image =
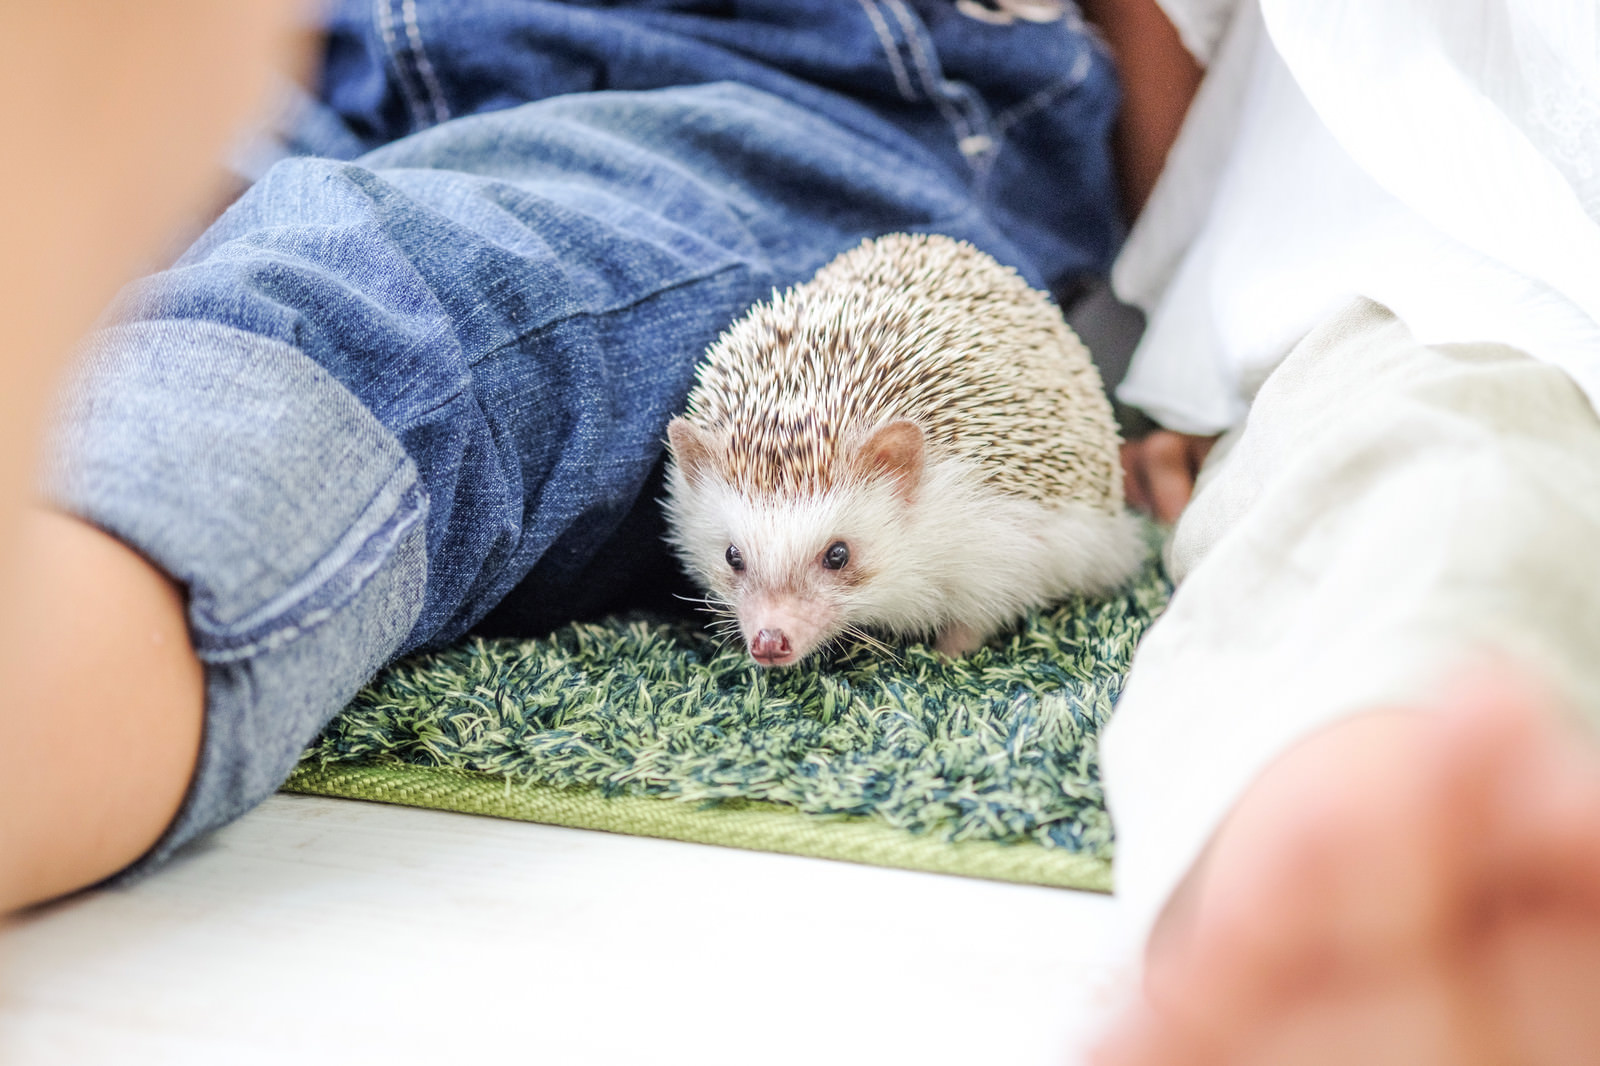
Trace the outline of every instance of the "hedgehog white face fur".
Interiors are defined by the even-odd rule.
[[[917,425],[903,419],[881,427],[851,449],[847,469],[827,491],[787,494],[743,491],[717,473],[729,444],[679,418],[668,427],[674,458],[669,509],[675,545],[714,603],[730,610],[754,659],[763,665],[790,665],[835,636],[894,618],[894,604],[883,602],[885,592],[906,586],[904,581],[882,581],[883,572],[907,561],[893,547],[911,532],[916,512],[913,503],[924,473],[924,439]]]
[[[711,348],[684,417],[671,421],[667,508],[669,539],[714,606],[732,616],[754,660],[766,666],[792,665],[821,645],[845,634],[933,635],[946,653],[963,654],[1029,609],[1073,593],[1106,590],[1130,576],[1145,554],[1138,523],[1122,510],[1116,431],[1096,370],[1052,303],[1011,271],[968,244],[941,237],[893,235],[863,244],[828,264],[813,280],[752,309]]]

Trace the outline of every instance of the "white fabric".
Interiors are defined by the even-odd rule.
[[[1600,536],[1600,420],[1565,373],[1500,346],[1423,347],[1385,309],[1361,300],[1307,336],[1264,384],[1242,430],[1225,437],[1174,534],[1168,557],[1180,585],[1167,611],[1146,636],[1101,747],[1101,765],[1117,830],[1117,889],[1139,930],[1146,926],[1234,803],[1270,760],[1323,725],[1356,711],[1412,703],[1437,694],[1460,663],[1491,649],[1525,664],[1600,720],[1600,570],[1592,562]]]
[[[1237,6],[1240,0],[1156,0],[1178,31],[1183,42],[1190,52],[1205,66],[1211,63]]]
[[[1113,273],[1119,296],[1144,308],[1152,320],[1118,396],[1171,428],[1206,434],[1237,424],[1265,373],[1322,317],[1357,294],[1389,305],[1423,343],[1494,341],[1510,344],[1567,370],[1592,399],[1600,395],[1600,14],[1589,0],[1184,0],[1161,0],[1186,42],[1211,67],[1166,168]]]

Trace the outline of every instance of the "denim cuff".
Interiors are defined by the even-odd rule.
[[[95,336],[60,411],[44,488],[52,503],[123,540],[184,586],[190,635],[207,677],[204,739],[194,777],[178,817],[134,870],[156,865],[187,841],[253,807],[282,784],[306,744],[400,647],[421,610],[426,573],[426,497],[414,465],[394,436],[336,379],[291,345],[202,321],[164,320],[115,326]]]

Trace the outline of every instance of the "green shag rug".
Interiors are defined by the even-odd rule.
[[[957,661],[916,643],[884,651],[846,644],[788,670],[762,671],[739,646],[723,646],[696,625],[642,617],[567,626],[544,640],[474,640],[398,663],[374,680],[307,750],[286,791],[385,801],[563,825],[1064,887],[1110,890],[1113,840],[1098,778],[1096,737],[1121,687],[1136,642],[1165,604],[1171,587],[1154,559],[1120,595],[1076,601],[1030,616],[1018,630]]]

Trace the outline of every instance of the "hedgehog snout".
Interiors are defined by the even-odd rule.
[[[761,628],[750,641],[750,653],[757,662],[764,666],[778,666],[789,665],[796,660],[791,642],[781,629],[771,628]]]
[[[798,663],[829,637],[834,628],[834,615],[827,606],[809,597],[792,593],[754,596],[740,604],[737,612],[747,648],[753,660],[764,667],[789,666]]]

